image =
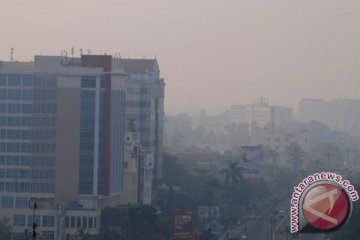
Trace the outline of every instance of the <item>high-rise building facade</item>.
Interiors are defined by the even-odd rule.
[[[258,128],[263,128],[268,125],[274,127],[280,128],[285,126],[293,121],[293,112],[291,108],[279,106],[274,106],[270,105],[265,98],[261,97],[249,105],[233,105],[228,112],[229,116],[231,122],[239,123],[248,123],[251,131]]]
[[[79,58],[69,58],[65,56],[36,56],[34,62],[0,62],[0,216],[7,216],[13,226],[15,235],[20,236],[28,227],[32,210],[28,208],[30,201],[48,200],[48,204],[39,211],[43,213],[39,221],[45,221],[45,225],[41,224],[40,234],[49,235],[48,239],[63,239],[75,234],[79,227],[89,228],[89,233],[94,233],[98,230],[99,212],[102,207],[121,204],[121,196],[124,192],[124,185],[134,183],[124,180],[124,170],[126,163],[124,156],[125,134],[129,120],[134,122],[138,139],[139,156],[137,165],[135,186],[127,187],[132,190],[137,189],[138,202],[151,203],[151,191],[146,190],[152,178],[161,176],[162,166],[162,129],[164,90],[164,81],[161,79],[157,60],[137,59],[122,59],[104,55],[84,55]],[[150,168],[146,159],[145,154],[154,160]]]

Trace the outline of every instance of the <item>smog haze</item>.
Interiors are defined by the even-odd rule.
[[[359,67],[360,33],[354,25],[360,21],[359,9],[360,2],[355,0],[343,1],[324,0],[314,1],[282,1],[278,0],[266,1],[252,0],[246,1],[230,0],[226,1],[192,0],[173,1],[163,0],[142,1],[106,0],[49,1],[41,0],[30,1],[10,0],[2,0],[0,11],[1,40],[0,55],[10,58],[10,48],[15,47],[14,60],[25,61],[33,60],[33,55],[59,55],[62,50],[68,50],[69,56],[73,46],[78,57],[81,49],[90,49],[93,54],[112,54],[119,52],[122,57],[143,58],[157,58],[161,67],[161,73],[166,82],[166,113],[188,112],[194,113],[201,109],[216,113],[234,104],[249,103],[259,96],[265,96],[272,104],[295,107],[301,98],[359,98],[358,80],[360,76]]]

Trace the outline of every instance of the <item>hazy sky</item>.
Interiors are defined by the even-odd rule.
[[[187,111],[195,112],[204,107],[211,113],[223,110],[233,104],[249,103],[260,96],[266,96],[272,104],[290,106],[296,106],[299,99],[303,97],[330,98],[340,98],[360,97],[360,0],[300,0],[296,1],[282,0],[217,0],[73,0],[0,0],[0,60],[10,60],[10,46],[15,46],[15,60],[32,60],[34,54],[60,54],[61,50],[75,48],[77,56],[80,48],[91,49],[93,53],[113,53],[120,52],[122,57],[149,58],[158,57],[162,74],[166,81],[166,111],[172,113]]]

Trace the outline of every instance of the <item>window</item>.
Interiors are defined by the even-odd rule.
[[[5,139],[6,137],[6,131],[7,130],[4,129],[0,130],[0,137],[1,139]]]
[[[8,89],[7,98],[7,99],[12,100],[21,100],[21,90],[19,89]]]
[[[7,129],[7,138],[10,139],[20,139],[20,130],[13,130],[9,129],[8,131]]]
[[[25,126],[31,126],[32,124],[32,119],[29,117],[24,117],[20,120],[22,120],[22,124],[20,125]]]
[[[28,198],[24,197],[16,197],[16,208],[28,208]]]
[[[20,143],[7,143],[7,152],[20,152]]]
[[[29,226],[33,226],[34,220],[33,215],[28,215],[28,220],[27,225]],[[40,221],[41,223],[40,218],[40,217],[41,216],[37,215],[35,217],[35,222],[38,228],[40,225]]]
[[[6,164],[9,165],[19,165],[19,156],[7,156],[6,160]],[[8,176],[11,177],[13,176]]]
[[[71,228],[75,228],[75,217],[71,217]]]
[[[0,89],[0,99],[3,100],[7,99],[7,93],[6,89]]]
[[[32,105],[30,104],[22,104],[21,107],[21,112],[24,113],[32,113]]]
[[[7,105],[3,103],[1,104],[0,105],[0,112],[2,113],[6,113],[7,109],[6,111]]]
[[[83,76],[81,80],[81,87],[86,88],[95,88],[96,86],[96,77],[94,76]]]
[[[21,133],[21,138],[24,139],[31,139],[31,131],[29,130],[22,130]]]
[[[23,86],[32,86],[33,81],[32,79],[32,75],[23,75]]]
[[[51,227],[55,226],[55,217],[53,216],[43,216],[42,221],[43,219],[42,224],[45,227]]]
[[[32,100],[32,90],[25,89],[23,90],[22,91],[22,100]]]
[[[0,126],[6,126],[6,117],[4,116],[0,116]]]
[[[42,234],[45,238],[45,239],[50,240],[54,240],[55,235],[54,232],[55,231],[43,231]]]
[[[32,152],[32,145],[29,143],[21,143],[21,152],[25,152],[27,153]]]
[[[7,126],[21,126],[21,118],[19,117],[8,117],[7,120]]]
[[[10,76],[9,74],[8,85],[11,86],[20,86],[21,82],[21,76],[17,74],[11,74]]]
[[[100,88],[106,88],[107,86],[107,81],[108,83],[109,79],[101,79],[100,86]]]
[[[65,221],[65,227],[68,228],[70,227],[70,217],[68,216],[66,216]]]
[[[87,219],[88,218],[84,217],[83,216],[82,221],[83,226],[81,227],[86,228],[87,228]]]
[[[81,217],[77,217],[76,226],[77,228],[81,228]]]
[[[21,113],[21,104],[8,104],[7,107],[7,112],[10,113]]]
[[[89,217],[88,220],[88,224],[89,228],[93,228],[93,217]]]
[[[13,225],[16,226],[25,226],[26,222],[26,218],[25,215],[14,215],[13,220]]]
[[[13,208],[13,201],[14,203],[13,197],[1,197],[1,207],[4,208]]]
[[[7,79],[7,75],[4,74],[0,74],[0,85],[2,86],[6,85]]]

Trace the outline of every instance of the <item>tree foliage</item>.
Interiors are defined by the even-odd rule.
[[[1,219],[0,222],[0,239],[3,240],[11,240],[11,227],[9,223],[9,220],[7,219]]]
[[[291,143],[286,149],[286,153],[288,157],[288,160],[292,166],[293,170],[295,170],[300,169],[303,164],[305,155],[305,153],[301,146],[297,143]]]

